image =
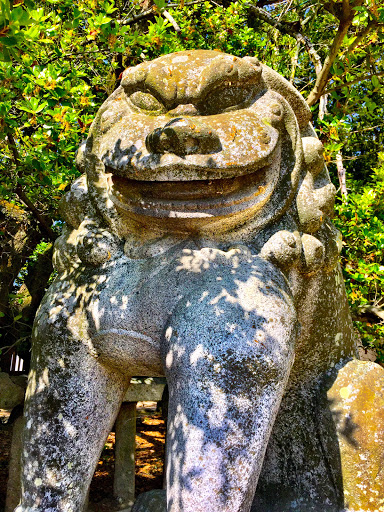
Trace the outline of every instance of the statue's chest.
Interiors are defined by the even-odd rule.
[[[158,340],[162,333],[166,322],[174,307],[183,296],[186,285],[182,275],[177,270],[177,261],[171,257],[169,261],[159,257],[147,260],[133,260],[123,261],[107,271],[105,275],[98,277],[99,285],[95,288],[87,309],[87,315],[90,320],[91,336],[101,332],[116,331],[131,331]]]
[[[190,301],[212,300],[212,305],[219,307],[219,302],[229,300],[238,302],[238,298],[251,283],[252,265],[247,251],[243,252],[230,251],[226,253],[217,249],[204,248],[198,249],[184,245],[175,247],[162,255],[145,259],[131,259],[123,257],[95,271],[79,270],[69,279],[56,286],[53,295],[66,316],[79,316],[77,324],[82,326],[82,338],[84,334],[90,339],[105,337],[117,339],[130,337],[158,344],[161,339],[167,324],[176,307],[180,310],[180,304],[184,303],[187,309]]]

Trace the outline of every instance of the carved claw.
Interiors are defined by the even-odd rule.
[[[294,265],[299,260],[301,249],[301,240],[298,232],[294,233],[286,230],[282,230],[274,234],[263,247],[260,254],[261,257],[284,269]]]
[[[302,243],[302,269],[303,273],[310,274],[314,273],[321,268],[324,262],[325,256],[325,249],[323,244],[318,239],[311,235],[305,234],[301,237]]]
[[[95,227],[88,228],[87,221],[84,221],[84,225],[77,239],[77,253],[82,262],[91,266],[98,266],[116,257],[121,251],[120,243],[109,231]]]

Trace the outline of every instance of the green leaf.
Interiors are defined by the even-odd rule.
[[[3,24],[4,19],[5,20],[9,20],[11,16],[11,11],[10,4],[9,0],[0,0],[0,24]]]
[[[0,47],[0,61],[7,62],[11,62],[11,59],[9,51],[6,47]]]
[[[160,11],[164,9],[166,6],[166,0],[154,0],[154,2],[156,6]]]
[[[33,41],[37,39],[39,35],[40,31],[40,27],[37,25],[32,25],[28,30],[24,31],[24,35],[25,39]]]
[[[18,23],[20,26],[24,26],[28,25],[33,22],[30,18],[29,14],[24,8],[20,6],[13,9],[11,13],[11,20]]]
[[[374,87],[377,88],[380,86],[380,82],[377,76],[375,75],[371,77],[371,81]]]
[[[46,107],[48,103],[43,101],[40,105],[39,103],[39,99],[35,97],[32,97],[29,101],[27,100],[19,103],[17,106],[18,109],[25,111],[29,113],[35,114],[41,111]]]
[[[21,42],[21,40],[14,36],[9,36],[11,37],[2,37],[1,40],[2,45],[10,47],[15,46],[20,42]]]

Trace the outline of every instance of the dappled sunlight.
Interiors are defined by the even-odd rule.
[[[187,266],[177,271],[189,277],[201,274],[196,289],[189,280],[191,292],[186,300],[178,304],[165,332],[163,354],[166,372],[170,387],[170,414],[168,446],[169,477],[168,502],[177,510],[205,510],[204,506],[226,511],[239,510],[246,489],[254,489],[261,466],[262,456],[291,369],[297,326],[293,302],[283,276],[277,269],[259,258],[246,256],[247,260],[235,269],[237,262],[233,253],[228,259],[215,248],[200,254],[197,250],[186,255],[190,258]],[[203,261],[208,255],[209,263],[204,270]],[[181,500],[177,506],[175,500]]]
[[[200,251],[193,251],[189,249],[186,249],[183,251],[184,255],[179,258],[179,266],[176,267],[175,271],[182,271],[180,270],[188,271],[196,273],[200,273],[204,270],[208,270],[210,263],[208,259],[203,256],[205,255],[200,254]]]
[[[224,298],[227,302],[229,302],[233,304],[237,303],[238,301],[235,297],[231,296],[226,289],[223,288],[219,294],[217,296],[210,300],[210,304],[212,305],[216,305],[218,304],[220,300]],[[217,309],[214,310],[218,311]]]
[[[209,247],[204,247],[200,249],[184,249],[182,252],[182,256],[179,257],[179,264],[175,270],[178,271],[188,271],[196,273],[200,273],[205,270],[209,269],[211,264],[218,265],[231,265],[234,270],[236,270],[241,262],[251,261],[251,254],[249,248],[242,246],[225,251]]]
[[[46,402],[52,410],[48,415],[41,406],[36,421],[42,426],[27,429],[35,443],[43,437],[59,441],[64,448],[62,453],[51,446],[50,453],[57,466],[57,480],[73,471],[79,475],[72,489],[82,487],[90,476],[92,464],[97,460],[97,453],[118,409],[127,381],[131,375],[167,375],[171,388],[169,434],[169,495],[195,495],[197,486],[204,490],[199,499],[200,507],[211,500],[212,491],[217,497],[217,504],[236,511],[242,498],[236,482],[242,478],[251,488],[261,467],[262,453],[291,367],[296,330],[295,315],[284,277],[275,267],[250,254],[248,248],[238,247],[225,251],[214,248],[197,249],[193,241],[187,240],[181,245],[169,246],[166,252],[147,260],[133,260],[124,255],[97,268],[78,266],[73,272],[57,278],[39,311],[39,319],[48,318],[49,322],[39,322],[35,337],[51,340],[36,356],[36,370],[30,376],[34,392],[30,397],[42,404]],[[60,483],[53,484],[52,476],[39,471],[44,486],[61,487]],[[93,455],[81,472],[78,465],[87,452]],[[255,467],[249,476],[245,474],[245,466]],[[28,466],[28,471],[36,475],[39,468]],[[238,460],[237,469],[230,461]]]
[[[28,401],[32,395],[35,391],[36,387],[36,371],[35,369],[31,369],[29,373],[28,380],[28,385],[26,390],[25,399]]]
[[[74,438],[77,436],[78,432],[78,430],[76,426],[69,421],[59,417],[59,419],[62,419],[64,428],[66,433],[71,437]]]
[[[190,358],[190,364],[193,365],[197,363],[199,359],[205,357],[206,355],[204,351],[204,348],[202,344],[199,344],[193,352],[191,353]],[[168,363],[167,366],[169,366]],[[167,356],[168,358],[168,353]]]
[[[38,392],[36,393],[42,392],[45,388],[49,386],[49,372],[48,368],[44,368],[44,369],[41,376],[39,378],[38,384],[35,392]]]

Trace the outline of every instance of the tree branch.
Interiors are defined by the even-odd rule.
[[[325,60],[321,70],[317,75],[316,81],[314,86],[307,99],[307,104],[310,106],[314,105],[320,98],[324,94],[324,90],[326,86],[329,79],[330,70],[333,63],[337,56],[339,50],[342,44],[344,38],[347,33],[350,23],[345,23],[341,22],[328,54]]]
[[[334,11],[334,7],[333,2],[325,6],[328,10],[332,8],[332,14],[340,20],[337,32],[331,46],[328,54],[323,64],[320,57],[307,37],[286,23],[274,19],[271,14],[259,7],[249,4],[246,5],[255,16],[278,30],[283,34],[289,35],[304,45],[314,65],[316,74],[316,81],[314,86],[308,97],[307,102],[310,107],[319,101],[322,103],[321,108],[321,112],[325,112],[326,102],[325,95],[337,88],[333,88],[325,91],[326,86],[329,80],[331,67],[335,60],[341,47],[343,40],[349,29],[352,23],[354,15],[354,7],[361,4],[363,0],[357,0],[351,8],[348,0],[343,0],[341,9]],[[376,22],[371,22],[357,35],[355,40],[349,47],[348,52],[352,51],[370,31]],[[340,85],[337,89],[344,86]],[[359,78],[356,83],[360,81]],[[349,82],[350,84],[356,82]]]
[[[382,76],[384,75],[384,71],[379,71],[381,72],[373,73],[368,75],[360,76],[353,80],[348,82],[344,82],[339,84],[336,86],[329,89],[327,89],[322,93],[325,94],[329,94],[344,87],[349,87],[347,86],[353,85],[362,81],[371,79],[374,76],[378,76],[376,77]]]
[[[358,33],[357,32],[356,37],[355,39],[348,48],[347,51],[348,54],[354,51],[354,50],[360,43],[369,33],[371,29],[378,25],[378,23],[372,20],[368,22],[367,26]]]
[[[323,92],[329,79],[329,75],[331,67],[338,53],[344,38],[353,19],[353,14],[350,9],[348,0],[343,0],[343,10],[340,14],[340,22],[337,33],[331,46],[330,51],[323,65],[319,56],[308,39],[299,32],[293,29],[292,26],[274,19],[269,13],[255,6],[248,6],[253,14],[280,31],[293,37],[297,40],[298,44],[303,43],[314,65],[316,74],[316,81],[307,101],[308,105],[312,105],[319,101],[319,118],[323,120],[327,110],[327,102],[328,98],[327,94]],[[345,171],[341,151],[336,154],[336,161],[342,196],[347,201],[347,193]],[[291,80],[294,75],[295,66],[294,64]]]
[[[257,7],[262,7],[266,5],[273,5],[275,4],[284,2],[286,0],[258,0],[257,3]]]
[[[364,0],[355,0],[354,4],[351,6],[348,0],[342,0],[342,10],[335,13],[333,13],[340,21],[336,35],[333,41],[328,54],[323,64],[321,71],[317,75],[316,83],[307,99],[307,104],[310,106],[314,105],[324,94],[325,89],[329,79],[330,72],[332,65],[336,58],[343,42],[343,40],[348,31],[348,30],[352,23],[355,13],[354,8],[362,4]],[[336,5],[340,8],[339,4]]]
[[[56,235],[49,225],[44,217],[40,213],[31,200],[29,199],[20,183],[18,183],[15,189],[15,193],[19,198],[27,207],[31,212],[38,222],[42,229],[49,238],[49,239],[53,241],[56,239]],[[18,152],[16,144],[12,134],[8,132],[7,137],[8,141],[8,145],[11,151],[16,168],[18,178],[21,179],[20,164],[20,156]]]
[[[384,123],[380,123],[382,124],[374,125],[376,126],[367,127],[356,130],[355,130],[348,132],[348,135],[355,133],[360,133],[366,131],[370,131],[380,127],[384,126]]]
[[[190,2],[186,2],[182,5],[184,6],[186,6],[203,3],[207,0],[195,0]],[[170,8],[176,8],[180,7],[180,4],[178,3],[170,3],[172,4],[167,4],[167,7]],[[278,0],[281,1],[286,1],[284,0]]]
[[[316,73],[321,69],[321,61],[320,57],[307,37],[303,35],[299,32],[293,29],[291,25],[280,21],[275,20],[268,12],[258,7],[251,4],[245,4],[255,16],[278,30],[283,34],[289,35],[294,38],[300,43],[304,45],[315,67]]]
[[[43,62],[42,66],[47,66],[47,65],[56,61],[62,58],[64,59],[69,58],[82,56],[86,54],[103,53],[99,48],[96,50],[92,50],[73,52],[61,55],[56,55]],[[52,53],[48,56],[51,57]]]
[[[155,12],[156,6],[152,6],[152,7],[144,11],[139,14],[123,20],[116,20],[116,22],[123,26],[133,24],[141,20],[151,16],[155,14]]]
[[[298,60],[300,49],[300,43],[298,42],[296,46],[295,52],[293,56],[292,57],[291,62],[292,66],[290,78],[290,82],[293,83],[297,66],[298,66]]]
[[[173,17],[168,11],[164,9],[162,12],[162,14],[172,25],[177,34],[181,32],[181,29]]]
[[[120,20],[114,20],[122,26],[129,25],[133,24],[141,20],[152,16],[158,13],[156,5],[155,5],[150,8],[137,15],[131,17],[126,19]],[[207,0],[196,0],[189,2],[185,2],[184,5],[185,6],[203,3],[203,2]],[[168,3],[167,8],[178,8],[180,4],[174,3],[169,5]]]
[[[343,159],[341,151],[339,150],[336,155],[336,163],[338,176],[342,198],[346,201],[347,201],[348,195],[346,184],[346,172],[345,168],[343,164]]]

